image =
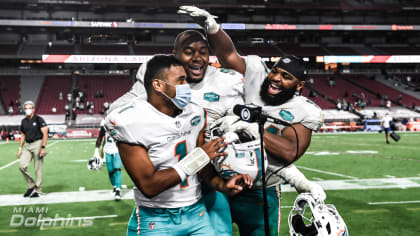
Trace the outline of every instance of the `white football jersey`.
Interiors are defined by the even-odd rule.
[[[208,113],[208,122],[210,123],[228,114],[233,114],[233,106],[237,104],[243,104],[244,89],[243,78],[242,74],[232,70],[208,66],[202,81],[198,83],[192,83],[190,84],[192,91],[192,102],[200,105],[206,109]],[[143,84],[144,80],[145,68],[148,63],[143,63],[140,67],[136,76],[137,80],[130,91],[115,101],[111,106],[110,111],[117,107],[136,97],[140,97],[143,99],[147,99],[147,95]]]
[[[115,141],[110,135],[108,132],[105,132],[104,142],[104,146],[103,149],[105,153],[112,154],[118,153],[118,148]],[[101,123],[101,127],[104,126],[105,122],[105,120],[102,120]]]
[[[261,85],[270,71],[260,57],[256,56],[247,56],[245,59],[246,63],[245,82],[245,102],[262,106],[263,111],[270,116],[284,121],[291,124],[299,123],[311,130],[316,131],[319,129],[322,123],[322,110],[313,102],[304,96],[296,95],[283,104],[276,106],[269,106],[264,103],[260,96],[260,91]],[[267,156],[269,164],[266,177],[272,177],[267,180],[267,186],[274,185],[281,180],[274,175],[271,175],[272,172],[283,166],[282,162],[277,161],[274,157],[267,153]],[[285,126],[269,122],[265,122],[265,131],[281,136]],[[257,182],[256,186],[261,185],[261,182]]]
[[[146,101],[141,99],[135,99],[131,102],[113,111],[106,117],[105,127],[115,140],[127,143],[142,145],[147,150],[148,155],[156,170],[161,170],[171,168],[191,150],[196,147],[198,137],[200,132],[206,124],[206,118],[205,111],[200,107],[191,103],[185,107],[182,113],[175,117],[171,117],[158,111],[156,108]],[[188,177],[184,182],[164,191],[151,199],[145,197],[141,191],[135,187],[134,190],[135,201],[138,206],[142,206],[156,208],[177,208],[191,205],[198,201],[201,197],[201,191],[200,182],[197,175],[193,175]]]
[[[198,83],[192,83],[190,84],[192,91],[192,101],[200,105],[206,109],[208,113],[208,122],[210,123],[227,115],[232,115],[234,105],[244,103],[243,97],[244,93],[243,75],[233,70],[218,68],[212,66],[208,66],[202,81]]]

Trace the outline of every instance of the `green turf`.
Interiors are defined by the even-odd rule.
[[[329,173],[321,173],[306,169],[300,169],[308,178],[314,180],[350,180],[349,177],[361,178],[420,177],[420,133],[402,133],[400,142],[387,145],[383,134],[377,133],[371,134],[345,134],[313,135],[312,143],[306,154],[296,162],[297,166],[340,174],[348,177],[339,176]],[[420,192],[418,188],[403,189],[336,190],[327,192],[327,202],[335,205],[347,223],[350,235],[364,236],[389,235],[413,236],[419,234],[420,210],[420,203],[373,205],[367,203],[372,202],[403,201],[420,201]],[[78,227],[76,221],[72,227],[49,227],[42,230],[38,227],[11,227],[10,222],[16,207],[10,206],[0,208],[0,235],[125,235],[126,225],[134,205],[133,200],[125,200],[120,202],[108,201],[103,201],[88,203],[74,203],[39,205],[31,207],[37,208],[48,207],[48,211],[43,217],[53,217],[57,214],[64,218],[70,213],[72,217],[91,216],[118,215],[114,218],[94,219],[92,226]],[[51,192],[76,191],[82,186],[87,190],[110,189],[106,167],[97,172],[87,170],[85,162],[74,162],[74,160],[86,160],[93,155],[94,140],[73,140],[49,140],[48,154],[45,158],[43,191],[47,193]],[[18,169],[18,162],[8,167],[0,170],[1,188],[1,194],[23,194],[26,190],[26,185],[22,176]],[[288,236],[287,216],[289,212],[297,193],[293,192],[284,192],[282,196],[282,215],[281,236]],[[0,168],[16,159],[17,142],[0,143]],[[124,170],[123,181],[130,189],[133,185]],[[362,154],[351,154],[347,151],[373,151],[378,153]],[[239,235],[235,226],[233,235]],[[31,213],[24,216],[31,217]],[[30,168],[33,173],[33,165]]]

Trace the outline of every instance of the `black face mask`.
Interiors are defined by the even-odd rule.
[[[268,105],[275,106],[283,104],[294,96],[297,90],[297,83],[295,86],[283,91],[278,94],[274,95],[270,95],[267,91],[270,83],[267,77],[266,77],[260,89],[260,96],[263,101]]]

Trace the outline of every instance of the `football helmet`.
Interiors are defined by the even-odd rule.
[[[288,218],[289,230],[291,236],[348,236],[349,234],[345,223],[333,204],[326,204],[322,201],[318,200],[310,193],[300,193],[296,199],[293,208],[290,213]],[[305,210],[309,207],[312,214],[311,218],[304,216]]]
[[[88,162],[87,166],[88,170],[97,170],[101,169],[101,168],[103,165],[103,159],[99,157],[99,158],[97,157],[93,157],[89,159]]]
[[[212,162],[216,170],[222,178],[228,179],[235,175],[242,174],[249,174],[252,179],[253,179],[254,183],[260,179],[262,174],[262,161],[260,140],[255,137],[246,130],[238,130],[231,132],[224,133],[220,127],[216,127],[210,130],[211,139],[217,138],[222,136],[225,137],[225,142],[229,144],[221,151],[227,152],[228,155],[215,158]],[[265,164],[267,168],[267,161]]]

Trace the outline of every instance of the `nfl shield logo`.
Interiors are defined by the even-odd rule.
[[[155,224],[156,223],[152,222],[150,223],[149,224],[149,229],[152,230],[155,228]]]
[[[175,124],[177,128],[180,128],[181,126],[181,122],[180,121],[176,121]]]

